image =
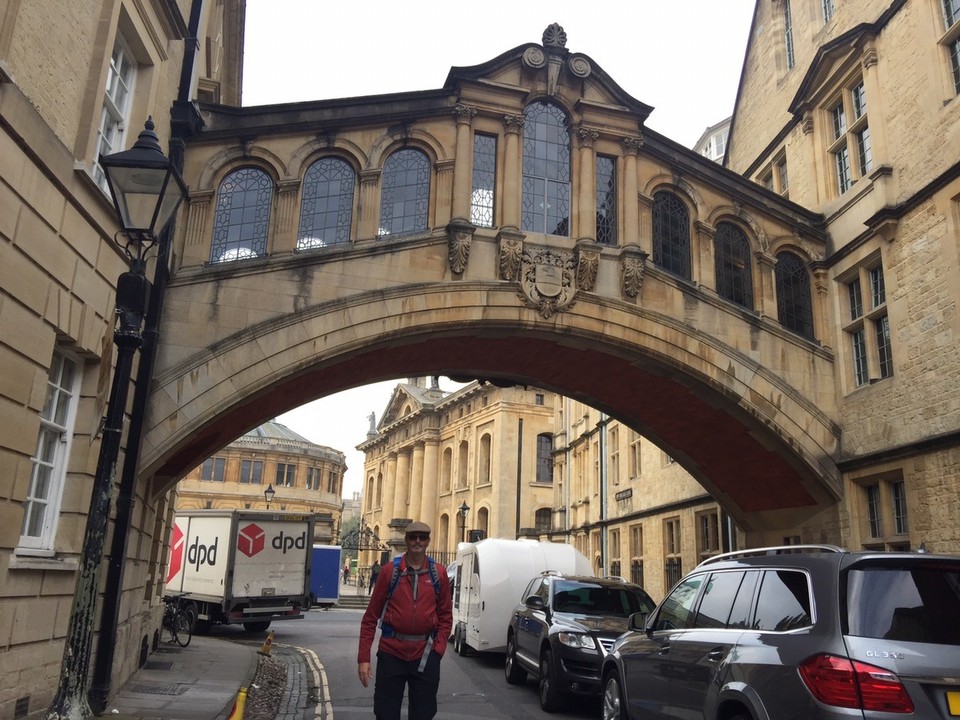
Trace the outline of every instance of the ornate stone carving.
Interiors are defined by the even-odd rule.
[[[626,137],[621,140],[621,146],[626,154],[630,154],[635,155],[643,145],[644,141],[642,136],[636,137]]]
[[[575,262],[572,252],[560,252],[547,248],[525,248],[522,253],[520,275],[520,294],[532,307],[536,308],[543,319],[548,319],[558,312],[568,309],[573,303],[576,294],[575,277]]]
[[[454,105],[453,112],[458,123],[471,124],[472,118],[476,116],[478,111],[474,108],[469,107],[461,103]]]
[[[448,261],[451,272],[460,276],[465,270],[469,257],[475,227],[471,224],[454,220],[447,225],[448,245]]]
[[[504,126],[507,133],[519,134],[524,124],[524,117],[521,115],[504,115],[503,120]]]
[[[576,280],[578,288],[589,292],[595,289],[599,265],[600,251],[594,247],[590,247],[594,244],[578,243],[576,249]]]
[[[546,63],[546,57],[542,48],[536,47],[530,47],[524,51],[522,58],[524,64],[532,68],[538,69],[543,67]]]
[[[523,244],[521,240],[517,239],[501,237],[499,259],[499,275],[501,279],[509,281],[514,281],[519,278],[519,274],[523,249]]]
[[[635,246],[623,247],[620,259],[622,278],[622,289],[625,296],[635,299],[639,294],[642,287],[645,271],[645,267],[648,254]]]
[[[576,133],[581,147],[588,148],[592,148],[596,140],[599,136],[599,131],[580,125],[577,128]]]
[[[566,48],[567,38],[565,31],[558,23],[553,23],[545,29],[542,38],[542,43],[544,47],[557,48]]]
[[[587,58],[581,55],[572,55],[568,61],[568,67],[573,75],[577,77],[584,78],[588,77],[592,72],[592,68]]]

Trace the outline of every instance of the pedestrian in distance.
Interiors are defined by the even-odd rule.
[[[414,522],[406,527],[405,537],[406,553],[381,567],[361,623],[358,653],[358,677],[365,688],[373,677],[371,666],[371,649],[378,625],[381,631],[378,649],[374,690],[374,713],[377,720],[399,720],[404,693],[408,692],[408,720],[432,720],[436,714],[441,661],[452,629],[452,602],[447,574],[426,553],[430,538],[430,527],[423,522]]]
[[[375,585],[381,568],[379,564],[375,561],[371,564],[370,573],[370,577],[368,587],[368,594],[372,593],[373,589]]]
[[[344,566],[342,571],[343,577],[343,582],[346,586],[349,584],[350,572],[349,561]]]

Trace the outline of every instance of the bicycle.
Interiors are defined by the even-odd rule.
[[[163,638],[182,647],[188,647],[192,637],[192,624],[190,615],[181,603],[181,596],[169,596],[164,598],[165,605],[162,623],[162,630],[167,634],[161,633]]]

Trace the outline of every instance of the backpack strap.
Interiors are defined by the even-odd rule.
[[[401,575],[406,573],[406,567],[401,574],[401,564],[404,556],[400,555],[393,559],[393,563],[391,579],[388,588],[387,594],[378,623],[377,627],[384,631],[383,620],[387,608],[394,592],[399,582]],[[439,574],[435,560],[431,557],[427,555],[427,565],[431,580],[435,590],[435,594],[438,604],[441,594],[441,587]]]

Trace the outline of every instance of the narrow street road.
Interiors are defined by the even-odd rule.
[[[573,699],[565,712],[548,715],[539,708],[535,681],[530,680],[522,687],[509,686],[503,676],[503,656],[499,654],[462,657],[455,654],[451,645],[441,664],[441,683],[438,695],[438,720],[546,720],[551,717],[560,720],[592,720],[600,717],[599,700]],[[356,652],[362,611],[338,608],[329,610],[312,609],[303,620],[274,623],[275,643],[299,646],[315,651],[323,666],[332,702],[332,715],[323,720],[368,720],[372,719],[373,687],[362,688],[356,675]],[[401,717],[406,717],[406,706]]]

